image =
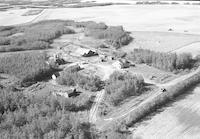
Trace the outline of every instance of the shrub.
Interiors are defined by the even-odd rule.
[[[9,39],[5,37],[0,37],[0,45],[9,45],[10,43],[10,39]]]
[[[139,78],[128,73],[114,72],[110,77],[105,87],[106,92],[107,96],[107,100],[112,104],[116,106],[117,105],[118,105],[125,99],[130,96],[135,96],[140,94],[143,86],[143,82],[144,82],[143,78]]]
[[[106,24],[101,22],[99,23],[97,23],[93,21],[88,21],[87,23],[86,21],[86,26],[84,26],[88,29],[98,29],[103,30],[107,29],[107,25]]]
[[[0,26],[0,31],[3,32],[1,31],[6,31],[10,30],[14,28],[13,26]]]

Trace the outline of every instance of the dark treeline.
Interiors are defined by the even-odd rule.
[[[0,33],[0,45],[5,45],[2,47],[0,47],[0,52],[11,51],[17,51],[39,49],[44,49],[49,48],[51,43],[53,40],[54,39],[59,37],[63,34],[68,34],[75,33],[74,30],[67,28],[64,21],[54,20],[50,21],[41,21],[41,22],[30,25],[25,26],[13,27],[0,27],[1,32]]]
[[[57,139],[66,139],[64,138],[73,139],[89,139],[93,137],[90,131],[91,126],[87,119],[88,116],[86,111],[79,112],[75,112],[71,111],[71,108],[74,107],[67,98],[53,96],[48,94],[42,95],[40,93],[33,95],[27,93],[29,92],[14,92],[10,90],[4,89],[0,91],[0,138],[3,139],[19,138],[22,139],[50,139],[48,138]]]
[[[64,34],[69,34],[76,33],[71,29],[66,26],[69,26],[79,27],[85,28],[85,35],[93,37],[97,39],[105,39],[105,42],[117,48],[122,47],[120,46],[127,45],[132,39],[132,37],[120,26],[108,26],[103,23],[98,23],[90,21],[86,22],[76,22],[72,20],[46,20],[48,21],[43,21],[29,25],[19,26],[0,26],[0,45],[3,45],[3,47],[0,47],[0,52],[13,51],[31,50],[40,49],[44,49],[49,48],[53,40],[59,37]]]
[[[106,98],[108,101],[109,102],[115,106],[119,105],[123,100],[131,96],[136,96],[142,93],[142,90],[144,81],[143,77],[137,76],[135,76],[129,73],[114,72],[110,77],[106,84],[105,89],[107,98],[106,96]]]
[[[68,21],[68,25],[71,25],[80,28],[85,28],[85,35],[93,37],[97,39],[104,39],[107,44],[111,45],[116,48],[120,48],[121,46],[129,44],[132,40],[133,39],[129,34],[129,33],[124,30],[122,26],[108,26],[102,22],[98,23],[91,21],[84,22],[80,22]]]
[[[97,39],[105,39],[107,43],[111,45],[116,48],[116,49],[128,44],[132,41],[132,37],[128,34],[130,33],[125,32],[122,26],[110,26],[106,28],[99,28],[99,25],[97,28],[93,27],[94,28],[87,28],[86,32],[85,30],[85,35],[87,36],[91,36]]]
[[[129,58],[133,61],[139,63],[145,63],[152,66],[163,70],[170,71],[174,71],[182,69],[189,69],[193,67],[195,60],[193,59],[191,54],[187,53],[180,54],[178,55],[175,53],[169,53],[157,52],[149,50],[143,49],[134,49],[134,51],[129,54]]]
[[[77,66],[72,66],[66,69],[62,72],[61,71],[61,75],[57,78],[58,83],[62,85],[72,86],[76,86],[77,85],[82,88],[86,90],[93,91],[98,91],[102,89],[103,83],[98,76],[91,76],[83,75],[79,72],[81,69],[80,67],[76,65]]]

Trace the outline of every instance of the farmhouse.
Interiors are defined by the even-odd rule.
[[[128,61],[124,59],[120,59],[116,61],[112,64],[115,68],[119,69],[126,68],[127,68],[131,66],[131,63]]]
[[[61,73],[57,72],[53,74],[52,77],[53,80],[57,80],[55,79],[61,75],[59,74]]]
[[[95,56],[99,54],[94,50],[83,48],[78,48],[75,52],[76,55],[86,57]]]

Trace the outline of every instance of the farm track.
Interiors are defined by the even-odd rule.
[[[29,21],[25,23],[16,24],[16,26],[29,25],[33,23],[35,23],[39,21],[41,21],[47,19],[50,15],[52,11],[47,9],[43,9],[43,11],[39,14],[37,15],[39,16],[37,16],[30,21]]]
[[[177,51],[178,50],[189,46],[190,45],[198,43],[200,43],[200,41],[194,41],[196,42],[192,42],[179,47],[168,52],[168,53],[172,53]]]
[[[30,21],[24,24],[29,24],[34,23],[40,18],[47,12],[46,9],[42,9],[44,10],[36,17]]]
[[[103,98],[105,91],[103,90],[99,92],[98,92],[95,99],[95,102],[90,111],[89,120],[91,123],[95,123],[97,120],[97,116],[98,108],[101,102],[101,101]]]

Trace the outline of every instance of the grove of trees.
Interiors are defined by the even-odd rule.
[[[6,89],[1,89],[0,92],[0,139],[12,139],[10,138],[18,139],[16,138],[23,139],[63,139],[67,138],[72,139],[89,139],[93,137],[92,133],[90,129],[92,125],[87,120],[88,115],[87,111],[80,111],[74,112],[70,110],[74,107],[67,98],[53,96],[48,94],[42,96],[41,94],[29,94],[29,92],[14,92],[10,90]]]
[[[46,63],[47,59],[47,57],[45,53],[43,52],[26,52],[24,53],[18,53],[1,56],[0,57],[0,73],[4,73],[8,74],[13,75],[20,79],[20,83],[22,86],[26,85],[35,81],[41,80],[52,74],[54,71],[54,70],[51,66]]]
[[[72,20],[46,20],[48,21],[43,21],[29,25],[19,26],[0,26],[0,45],[3,45],[3,47],[0,47],[0,52],[15,51],[31,50],[40,49],[44,49],[49,48],[53,40],[59,37],[64,34],[70,34],[75,33],[75,31],[67,26],[69,26],[80,27],[85,28],[85,35],[93,37],[97,39],[104,39],[106,43],[116,48],[120,48],[121,46],[129,44],[129,43],[132,39],[128,32],[124,31],[123,27],[121,26],[108,26],[103,23],[97,23],[92,21],[84,22],[76,22]]]
[[[116,48],[116,49],[128,44],[132,41],[132,37],[128,34],[130,33],[125,32],[122,26],[111,26],[107,27],[102,25],[102,23],[100,23],[95,26],[97,27],[91,26],[93,27],[89,26],[90,27],[85,30],[85,35],[88,36],[95,37],[93,38],[100,39],[105,39],[107,43],[111,45],[115,48]]]
[[[116,71],[110,77],[105,86],[106,96],[106,98],[108,101],[109,102],[115,106],[119,105],[123,100],[131,96],[136,96],[141,94],[142,93],[142,89],[144,84],[144,80],[143,77],[139,76],[132,75],[131,73],[123,73]]]
[[[70,34],[75,33],[73,29],[67,28],[64,21],[54,20],[50,21],[41,21],[41,22],[25,26],[12,27],[8,26],[1,26],[0,29],[0,45],[3,45],[3,47],[0,47],[0,52],[15,51],[29,50],[44,49],[49,48],[52,41],[57,38],[61,36],[63,34]]]
[[[177,55],[176,53],[171,53],[157,52],[149,50],[143,49],[133,49],[135,50],[128,55],[129,59],[137,63],[144,63],[160,69],[168,71],[174,71],[182,69],[188,69],[192,68],[194,63],[194,59],[193,59],[191,54],[187,53],[185,53]]]
[[[77,85],[82,88],[86,90],[93,91],[97,91],[101,90],[103,86],[103,82],[101,80],[98,76],[89,76],[83,75],[79,72],[80,68],[79,66],[72,66],[66,69],[62,72],[61,71],[61,75],[57,78],[58,83],[64,85],[71,86],[75,86]]]

